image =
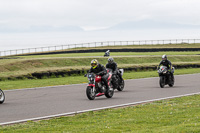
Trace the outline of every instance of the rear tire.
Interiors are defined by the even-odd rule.
[[[0,89],[0,104],[2,104],[5,100],[5,96],[4,92]]]
[[[114,94],[114,90],[115,89],[111,88],[110,89],[106,91],[105,96],[108,98],[112,98],[112,97]]]
[[[161,88],[164,88],[165,84],[164,76],[160,76],[160,78],[159,83]]]
[[[123,78],[117,89],[118,91],[122,91],[124,88],[125,82],[124,84],[124,80]]]
[[[94,100],[96,95],[94,91],[93,93],[93,88],[91,86],[87,86],[86,90],[86,94],[89,100]]]
[[[170,82],[169,86],[172,87],[174,86],[174,82],[175,82],[174,76],[173,75],[171,83]]]

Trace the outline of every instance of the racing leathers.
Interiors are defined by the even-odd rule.
[[[117,74],[122,82],[122,77],[117,68],[117,63],[115,62],[111,62],[113,63],[108,63],[106,64],[106,68],[112,69],[113,74]]]

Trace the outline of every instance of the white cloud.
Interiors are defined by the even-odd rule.
[[[196,24],[200,24],[200,8],[197,6],[200,5],[200,1],[196,0],[100,0],[102,1],[96,0],[16,0],[0,0],[0,27],[8,27],[17,29],[17,28],[21,29],[22,28],[26,29],[31,26],[37,25],[42,26],[40,25],[48,26],[59,27],[72,25],[81,27],[87,30],[99,29],[112,26],[121,22],[128,21],[133,21],[145,19],[151,19],[161,21],[175,22],[182,23]]]

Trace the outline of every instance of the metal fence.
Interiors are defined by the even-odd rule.
[[[42,47],[33,48],[21,49],[12,50],[0,51],[0,56],[20,55],[22,54],[39,53],[43,52],[60,51],[64,51],[68,49],[85,48],[97,47],[112,46],[120,46],[137,45],[152,45],[163,44],[161,45],[168,44],[191,44],[200,43],[200,39],[175,39],[171,40],[147,40],[129,41],[115,41],[97,42],[86,43],[74,44],[70,44],[54,46]]]

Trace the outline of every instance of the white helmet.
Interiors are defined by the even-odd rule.
[[[167,60],[167,55],[165,54],[163,55],[162,56],[162,60]]]

